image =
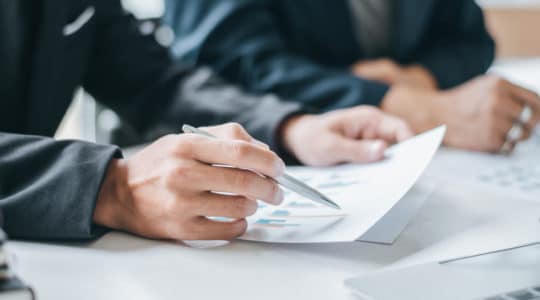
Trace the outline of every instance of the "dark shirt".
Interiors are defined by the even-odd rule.
[[[28,86],[30,82],[32,50],[37,30],[39,15],[35,12],[39,11],[37,0],[0,0],[0,36],[2,36],[2,43],[0,43],[0,95],[3,105],[0,110],[0,131],[7,132],[20,132],[20,128],[24,128],[25,118],[21,118],[25,111]]]

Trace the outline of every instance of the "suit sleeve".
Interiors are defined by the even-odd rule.
[[[285,44],[271,11],[271,0],[202,0],[198,1],[180,0],[168,0],[165,21],[175,29],[178,37],[172,49],[176,57],[193,61],[199,64],[208,64],[227,80],[240,83],[251,93],[274,93],[282,97],[325,110],[349,107],[362,104],[378,105],[389,87],[383,84],[360,79],[343,70],[322,65],[292,52]]]
[[[47,239],[78,240],[94,238],[101,234],[105,229],[93,225],[93,215],[96,199],[110,160],[121,155],[118,148],[74,141],[55,141],[54,139],[34,136],[0,133],[0,204],[4,217],[4,229],[11,238],[24,239]]]
[[[142,34],[139,28],[139,24],[131,15],[123,13],[118,1],[103,0],[101,9],[105,12],[100,20],[98,39],[84,86],[94,96],[101,102],[112,108],[141,135],[146,136],[148,140],[165,133],[178,132],[184,122],[195,126],[219,124],[226,122],[239,122],[255,137],[269,144],[275,150],[280,149],[276,134],[281,123],[288,117],[309,110],[296,103],[282,101],[272,96],[255,96],[249,95],[223,81],[208,69],[195,69],[179,61],[173,60],[168,48],[159,44],[154,34]]]
[[[432,17],[424,47],[412,61],[419,63],[431,71],[437,80],[440,88],[448,89],[486,72],[494,59],[495,45],[493,40],[486,29],[482,11],[473,0],[461,0],[459,1],[438,1]]]

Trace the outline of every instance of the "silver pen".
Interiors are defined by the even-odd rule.
[[[340,206],[331,200],[326,196],[320,192],[306,184],[295,178],[285,173],[285,174],[278,178],[271,178],[282,186],[317,203],[336,209],[341,209]],[[201,135],[212,138],[216,138],[215,136],[207,132],[189,125],[183,125],[182,129],[184,133],[188,133]]]

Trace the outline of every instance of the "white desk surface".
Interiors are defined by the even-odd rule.
[[[450,218],[448,211],[457,207],[444,206],[445,211],[436,205],[445,204],[443,198],[461,198],[450,188],[441,189],[419,214],[423,216],[413,220],[394,246],[359,243],[308,245],[276,245],[237,241],[222,247],[207,249],[195,249],[179,243],[146,240],[126,234],[113,232],[94,242],[82,244],[54,244],[19,242],[12,242],[7,246],[16,256],[16,268],[22,278],[36,289],[39,299],[69,300],[76,299],[124,299],[139,300],[162,299],[311,299],[356,299],[343,285],[343,280],[350,277],[416,258],[422,253],[430,253],[445,237],[428,236],[432,226],[442,218]],[[540,72],[540,58],[524,63],[520,61],[500,64],[495,70],[540,90]],[[428,174],[445,173],[444,163],[438,163],[439,157],[435,157],[434,165],[428,170]],[[523,211],[540,212],[539,203],[532,202],[522,207]],[[513,205],[502,199],[489,204],[494,209],[506,209],[504,205]],[[489,200],[490,196],[470,192],[471,197]],[[499,233],[501,243],[509,236],[510,232]],[[456,199],[456,203],[466,205],[470,199]],[[451,228],[446,232],[450,237],[461,229],[456,227],[453,233]],[[540,226],[528,234],[540,234]],[[430,176],[424,176],[419,184],[430,180]],[[469,222],[474,222],[477,215],[471,215]],[[439,210],[433,215],[433,209]]]

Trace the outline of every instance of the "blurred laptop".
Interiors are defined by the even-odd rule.
[[[540,300],[540,244],[534,245],[451,261],[426,264],[392,270],[382,271],[349,279],[344,282],[360,299],[373,300],[388,300],[392,299],[409,300],[429,299],[446,300]]]

